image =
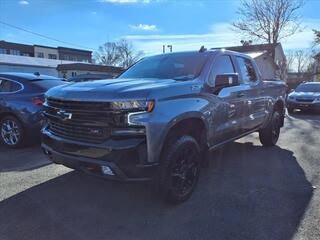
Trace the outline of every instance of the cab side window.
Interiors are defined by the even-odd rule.
[[[226,55],[221,55],[223,56],[219,56],[214,63],[212,71],[210,77],[211,81],[210,82],[212,85],[217,75],[224,74],[228,74],[235,73],[235,70],[232,62],[230,56]]]
[[[245,58],[241,57],[236,57],[237,62],[240,69],[240,71],[241,77],[243,82],[246,83],[257,81],[257,76],[253,65],[250,59]]]

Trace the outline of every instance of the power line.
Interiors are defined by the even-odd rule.
[[[80,48],[90,49],[90,50],[94,51],[97,49],[94,49],[80,45],[64,41],[54,38],[38,33],[34,32],[28,30],[11,24],[4,22],[0,20],[0,23],[7,26],[17,29],[21,31],[22,31],[44,38],[54,41],[59,42],[65,44],[71,45]]]

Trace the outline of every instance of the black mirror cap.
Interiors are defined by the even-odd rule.
[[[235,86],[239,85],[239,79],[238,74],[234,73],[235,74],[221,74],[216,76],[215,83],[215,87],[220,88]]]

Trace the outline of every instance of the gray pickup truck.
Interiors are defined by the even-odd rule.
[[[53,162],[77,169],[92,175],[117,180],[152,180],[161,196],[169,202],[180,203],[189,198],[197,183],[199,176],[205,153],[210,150],[254,132],[259,132],[261,143],[265,146],[275,146],[284,121],[286,86],[283,81],[263,81],[255,62],[248,55],[222,50],[206,50],[202,48],[200,51],[164,54],[145,58],[131,67],[116,79],[103,80],[70,84],[53,88],[47,92],[44,107],[45,125],[42,130],[42,147],[44,152]]]

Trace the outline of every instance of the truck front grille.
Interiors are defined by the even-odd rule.
[[[93,126],[89,127],[80,126],[69,124],[51,119],[48,122],[48,129],[52,134],[65,138],[79,141],[79,140],[88,142],[97,143],[103,142],[105,140],[110,136],[110,132],[108,128],[98,127]]]
[[[64,138],[79,141],[94,143],[101,143],[110,137],[112,128],[117,128],[125,126],[126,113],[115,112],[110,109],[110,103],[87,102],[73,101],[67,101],[49,98],[46,105],[44,107],[44,115],[46,116],[48,125],[48,130],[54,135]]]

